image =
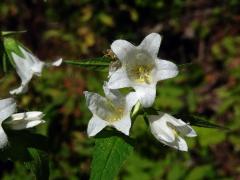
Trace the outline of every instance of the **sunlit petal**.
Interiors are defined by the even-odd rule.
[[[157,81],[163,80],[166,79],[172,78],[178,75],[179,72],[177,67],[176,64],[173,63],[169,61],[163,60],[158,59],[156,62],[156,65],[157,67],[155,71],[156,71],[155,77]]]
[[[154,84],[150,84],[152,85],[140,85],[136,86],[135,84],[134,88],[143,107],[148,107],[152,106],[152,105],[154,102],[156,95],[156,85]]]
[[[155,33],[152,33],[150,34],[144,38],[144,39],[138,47],[145,50],[154,57],[158,57],[157,56],[159,49],[161,41],[161,36],[159,34]]]
[[[112,122],[112,126],[116,128],[118,130],[126,135],[129,135],[129,133],[131,126],[131,121],[130,116],[128,116],[120,120],[113,123]]]
[[[131,86],[131,82],[128,77],[125,70],[122,68],[119,69],[113,73],[112,74],[109,79],[108,83],[108,87],[111,89],[118,89],[122,88],[129,87]]]
[[[90,120],[88,124],[87,133],[89,137],[94,136],[98,133],[109,124],[107,121],[105,121],[94,115]]]
[[[135,46],[128,42],[129,41],[123,40],[118,40],[114,41],[111,45],[111,48],[112,50],[116,55],[119,59],[119,60],[123,62],[125,61],[128,54],[130,52],[134,49],[135,49]]]

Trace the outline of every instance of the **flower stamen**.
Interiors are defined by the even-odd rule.
[[[135,67],[130,70],[129,75],[131,79],[138,83],[143,83],[150,84],[152,80],[151,73],[151,72],[153,68],[153,66],[151,65],[139,65]]]

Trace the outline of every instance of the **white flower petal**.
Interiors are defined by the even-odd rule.
[[[182,137],[178,136],[173,142],[169,142],[161,141],[162,143],[173,148],[177,149],[181,151],[188,151],[188,147],[186,142]]]
[[[176,129],[181,135],[189,137],[193,137],[197,136],[197,135],[193,128],[186,123],[180,119],[177,119],[169,114],[165,113],[166,114],[159,112],[160,114],[164,114],[164,115],[167,120],[167,122],[168,126],[169,126]]]
[[[133,45],[129,42],[125,40],[118,40],[114,41],[111,45],[111,48],[113,52],[114,52],[121,62],[124,62],[126,57],[127,57],[128,53],[131,52],[134,48],[135,50],[135,46]]]
[[[21,80],[21,86],[15,89],[10,91],[10,94],[18,94],[25,93],[28,89],[28,84],[32,78],[34,74],[38,75],[39,76],[41,75],[42,69],[44,65],[45,64],[41,61],[39,59],[28,52],[23,48],[20,45],[19,48],[23,54],[24,56],[24,58],[21,57],[14,53],[12,53],[13,60],[16,66],[16,71],[19,76]]]
[[[7,99],[0,100],[0,126],[2,122],[14,113],[16,109],[16,105],[15,101],[11,98],[7,98]]]
[[[44,62],[43,62],[35,56],[29,52],[25,49],[20,46],[19,47],[19,48],[23,54],[25,58],[24,59],[25,62],[28,63],[28,67],[26,69],[30,72],[31,72],[35,75],[40,76],[43,68],[45,64]],[[18,67],[21,68],[23,67]]]
[[[2,127],[1,125],[0,128],[0,149],[4,148],[7,144],[8,140],[7,136],[3,128]]]
[[[182,151],[188,151],[188,147],[185,140],[180,136],[181,135],[189,136],[190,137],[194,137],[196,134],[194,130],[188,125],[186,123],[179,119],[177,119],[170,115],[166,113],[159,112],[159,115],[153,115],[149,116],[149,119],[151,130],[154,136],[161,142],[169,146]],[[179,136],[177,132],[181,132]]]
[[[89,137],[94,136],[98,133],[109,124],[107,121],[105,121],[94,115],[90,120],[88,124],[87,131],[87,133]]]
[[[46,122],[43,120],[33,120],[28,122],[27,122],[25,127],[21,129],[25,129],[34,127],[44,123]]]
[[[181,134],[182,135],[189,137],[196,137],[197,135],[194,129],[190,126],[186,124],[186,123],[179,119],[176,120],[183,122],[185,124],[179,125],[174,125],[175,127]]]
[[[21,80],[21,86],[18,88],[14,90],[10,91],[10,94],[19,94],[26,90],[27,85],[32,78],[33,74],[31,68],[33,65],[33,63],[29,60],[21,58],[21,57],[14,53],[12,53],[13,60],[16,66],[16,71],[19,76]]]
[[[7,98],[5,99],[1,99],[0,102],[0,112],[1,110],[2,109],[3,109],[10,105],[15,103],[15,100],[12,98]]]
[[[46,121],[42,120],[42,119],[44,115],[42,112],[36,111],[30,111],[32,112],[17,113],[12,115],[10,120],[5,122],[4,123],[10,128],[15,130],[19,130],[24,129],[31,128],[40,124],[44,123]]]
[[[15,89],[10,91],[10,94],[18,94],[25,93],[28,89],[28,84],[34,75],[39,76],[41,76],[42,70],[44,66],[58,66],[62,63],[62,59],[60,59],[52,63],[45,63],[29,52],[25,49],[20,46],[18,46],[23,55],[23,57],[21,57],[14,53],[12,53],[12,57],[14,62],[16,66],[16,71],[21,80],[21,86]]]
[[[174,142],[175,138],[175,136],[172,129],[171,129],[167,126],[165,117],[160,115],[151,115],[149,116],[148,117],[151,131],[155,138],[161,142],[163,141],[168,142]]]
[[[108,86],[107,82],[104,82],[103,88],[105,96],[109,99],[111,100],[115,100],[123,97],[123,95],[118,91],[120,90],[114,89],[110,89]]]
[[[63,59],[61,58],[53,62],[49,62],[51,63],[47,62],[46,61],[45,66],[50,67],[54,66],[57,67],[61,65],[63,61]]]
[[[177,77],[179,70],[178,72],[178,67],[173,63],[169,61],[157,59],[156,61],[156,65],[157,67],[155,71],[156,71],[154,76],[156,80],[157,81],[166,79],[175,77],[176,75]]]
[[[45,65],[45,63],[41,61],[34,63],[32,67],[31,66],[31,71],[35,74],[33,75],[40,76],[41,76],[43,68]]]
[[[26,84],[22,84],[17,88],[10,91],[9,92],[11,95],[20,94],[27,92],[28,88],[28,81]]]
[[[129,133],[131,126],[131,122],[130,115],[127,116],[122,119],[118,121],[113,122],[112,125],[114,127],[121,132],[128,136],[129,134]]]
[[[18,46],[24,57],[24,59],[26,59],[30,65],[30,63],[33,64],[34,64],[40,61],[38,58],[24,48],[20,46]]]
[[[109,77],[116,71],[120,68],[121,68],[122,64],[121,65],[121,61],[117,60],[116,61],[112,61],[109,66],[109,70],[108,77]]]
[[[132,92],[128,94],[127,93],[126,100],[126,109],[129,113],[130,112],[133,106],[137,103],[139,99],[137,93],[136,92]]]
[[[186,142],[183,138],[179,136],[177,139],[178,143],[177,144],[177,149],[181,151],[188,151],[188,147]]]
[[[93,114],[98,116],[100,118],[104,120],[107,120],[109,116],[112,112],[111,102],[104,97],[103,97],[98,94],[90,92],[85,91],[84,93],[86,98],[86,103],[89,109]]]
[[[138,47],[138,48],[146,50],[151,56],[152,54],[152,57],[157,57],[157,56],[159,49],[161,41],[161,36],[159,34],[155,33],[152,33],[150,34],[144,38],[144,39]]]
[[[15,130],[21,130],[35,127],[35,126],[45,123],[45,121],[40,119],[36,120],[38,119],[34,120],[30,120],[22,119],[23,120],[12,121],[8,121],[5,123],[10,129]]]
[[[136,85],[132,88],[134,88],[143,107],[151,107],[155,100],[156,94],[156,84],[151,84],[149,85]]]
[[[110,77],[109,81],[108,82],[108,87],[111,89],[118,89],[128,87],[132,86],[131,85],[131,83],[124,69],[122,68],[119,69],[113,73],[112,74]]]
[[[6,145],[8,141],[7,135],[6,134],[3,128],[2,127],[2,122],[6,119],[12,114],[15,112],[16,108],[16,104],[14,99],[12,98],[8,98],[0,100],[0,149],[6,146]]]
[[[89,91],[84,91],[84,94],[86,99],[86,103],[90,111],[94,114],[98,112],[101,107],[102,102],[106,101],[106,99],[98,94],[97,93],[87,92]]]
[[[29,121],[34,120],[38,119],[37,120],[41,119],[44,115],[42,112],[38,111],[32,111],[28,112],[18,113],[12,115],[11,117],[13,122],[14,121],[23,120],[23,119]]]
[[[52,63],[52,66],[56,66],[57,67],[61,65],[63,61],[63,59],[61,58],[57,60]]]
[[[197,134],[194,129],[190,126],[188,124],[187,128],[188,128],[187,134],[185,131],[185,136],[190,137],[196,137],[197,135]],[[178,127],[177,126],[177,128],[178,128]],[[179,131],[180,131],[180,130],[179,129]]]

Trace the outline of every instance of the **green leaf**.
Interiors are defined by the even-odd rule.
[[[15,67],[15,64],[13,60],[12,53],[14,53],[22,57],[23,57],[23,55],[19,48],[21,46],[23,48],[28,49],[21,44],[21,43],[7,35],[8,33],[8,35],[12,33],[9,32],[5,32],[6,36],[0,39],[1,40],[0,49],[0,59],[1,61],[0,66],[1,70],[5,73],[10,69],[13,67]],[[13,33],[15,32],[11,32]]]
[[[154,108],[150,107],[151,108],[145,108],[143,113],[146,115],[158,115],[159,113],[158,114],[159,111]]]
[[[21,43],[16,40],[12,38],[5,38],[3,39],[4,49],[7,57],[6,58],[8,64],[10,62],[12,66],[15,66],[15,64],[12,57],[12,53],[15,53],[20,56],[23,56],[22,52],[20,51],[19,46],[23,47],[24,48],[25,48]]]
[[[104,57],[100,57],[102,58],[85,59],[76,61],[72,60],[65,60],[64,63],[73,65],[82,67],[93,70],[107,70],[111,62],[110,58]]]
[[[6,160],[19,161],[24,163],[26,167],[27,168],[31,170],[32,172],[36,177],[36,179],[42,180],[43,179],[48,179],[49,173],[49,168],[47,152],[48,152],[48,141],[47,137],[38,134],[34,134],[30,132],[25,130],[19,131],[14,131],[6,129],[6,130],[8,137],[9,144],[6,148],[2,149],[1,150],[0,155],[0,159],[2,160]]]
[[[5,55],[3,42],[0,38],[0,70],[2,74],[2,71],[5,72],[4,69],[4,57]]]
[[[212,166],[210,165],[201,165],[196,167],[191,171],[189,171],[191,172],[187,175],[186,180],[190,180],[194,179],[195,180],[210,179],[215,179],[211,176],[213,176],[214,170]]]
[[[28,32],[25,30],[21,30],[23,31],[1,31],[1,36],[3,37],[7,37],[16,35]]]
[[[227,134],[230,134],[225,131],[224,131],[217,129],[211,129],[209,128],[205,129],[198,127],[194,128],[196,131],[198,135],[198,141],[201,147],[209,147],[209,145],[215,145],[220,143],[224,141],[225,139],[226,141]]]
[[[102,131],[96,138],[91,169],[91,174],[90,179],[93,180],[113,180],[117,175],[121,167],[127,158],[133,151],[133,145],[132,139],[122,134],[115,131]]]
[[[33,149],[32,148],[30,149],[29,150],[31,158],[31,161],[25,163],[25,166],[26,168],[31,170],[31,171],[35,176],[37,180],[45,180],[49,179],[49,161],[48,154],[45,152],[39,150]]]
[[[0,41],[0,72],[4,74],[5,73],[6,73],[11,66],[10,62],[6,53],[4,46],[4,42],[1,38]]]
[[[212,123],[202,117],[195,115],[187,115],[177,114],[173,116],[177,118],[178,118],[188,123],[190,123],[190,125],[196,126],[200,127],[211,128],[223,129],[228,130],[228,128]],[[143,115],[158,115],[158,111],[161,111],[154,108],[150,107],[151,108],[145,108],[143,112]]]
[[[9,146],[2,150],[0,154],[0,159],[5,160],[10,159],[14,161],[19,161],[26,162],[30,160],[31,158],[28,149],[30,148],[34,148],[39,149],[44,151],[48,151],[48,141],[47,137],[44,136],[39,134],[35,134],[25,130],[19,131],[6,130],[8,136]]]
[[[174,116],[178,118],[179,118],[186,122],[190,123],[191,125],[200,127],[211,128],[223,129],[228,130],[228,128],[212,123],[202,117],[195,115],[181,115],[178,114]]]

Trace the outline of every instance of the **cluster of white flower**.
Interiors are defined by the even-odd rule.
[[[44,114],[39,111],[34,111],[19,113],[15,113],[16,109],[16,103],[13,97],[0,100],[0,149],[6,146],[8,142],[7,135],[2,126],[3,122],[5,127],[14,130],[19,130],[31,128],[36,126],[45,122],[42,118],[43,118]],[[22,57],[18,55],[13,52],[11,55],[15,64],[16,71],[19,76],[21,80],[21,86],[14,90],[10,91],[10,94],[13,95],[21,94],[26,92],[28,88],[28,84],[34,75],[40,76],[44,66],[58,66],[62,63],[62,59],[60,59],[51,64],[42,62],[36,57],[20,46],[19,47],[22,54]]]
[[[156,95],[156,86],[158,81],[175,77],[178,73],[178,67],[172,62],[160,59],[157,56],[161,41],[161,36],[156,33],[151,33],[143,40],[139,46],[135,46],[124,40],[117,40],[112,43],[111,49],[121,63],[121,67],[117,69],[115,68],[110,68],[108,82],[105,82],[103,87],[106,98],[94,93],[85,91],[86,102],[93,115],[88,124],[87,132],[89,136],[94,136],[104,128],[107,126],[112,126],[126,135],[128,135],[131,127],[131,111],[134,105],[139,101],[144,108],[150,107],[153,105]],[[157,140],[176,149],[183,151],[187,151],[188,147],[185,141],[181,136],[185,136],[192,137],[196,136],[195,131],[187,124],[180,119],[177,119],[166,113],[159,112],[158,115],[148,115],[151,131]],[[132,87],[135,91],[125,95],[120,93],[118,89]]]

